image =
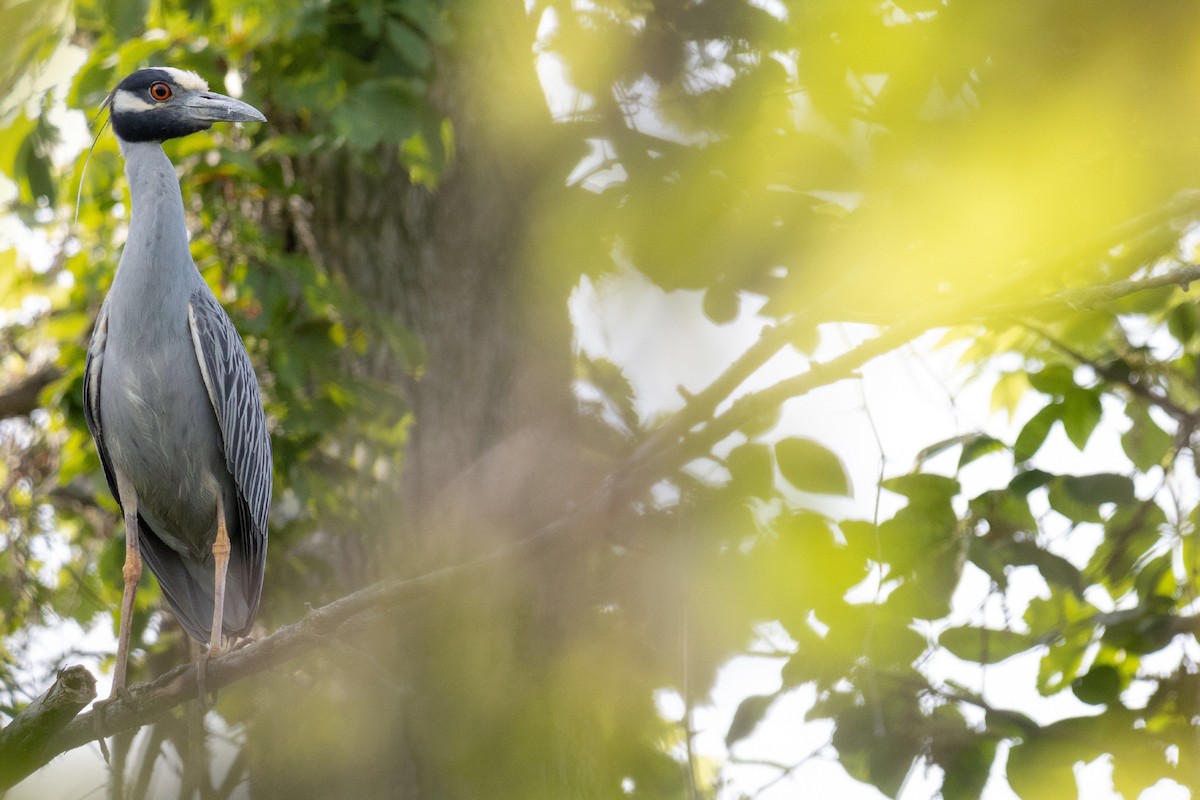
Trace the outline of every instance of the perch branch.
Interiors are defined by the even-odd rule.
[[[412,599],[451,579],[463,577],[530,548],[547,537],[558,536],[579,523],[585,516],[608,507],[608,490],[603,487],[573,511],[521,539],[498,548],[474,560],[434,570],[415,577],[385,580],[310,611],[299,622],[283,627],[270,636],[207,662],[206,688],[216,690],[263,671],[274,668],[309,651],[336,643],[339,629],[363,613]],[[32,710],[43,698],[34,702],[0,733],[0,792],[11,787],[56,756],[95,740],[99,734],[107,737],[154,722],[170,710],[195,698],[197,690],[196,665],[184,664],[150,682],[129,688],[129,699],[117,698],[105,707],[101,726],[97,728],[94,711],[75,716],[95,695],[95,679],[80,665],[63,671],[89,684],[90,694],[76,705],[52,717]],[[27,717],[41,721],[37,728],[31,728]],[[58,683],[46,694],[54,693]]]
[[[71,666],[58,671],[55,681],[47,691],[33,701],[0,731],[0,788],[8,788],[58,753],[48,752],[45,745],[55,732],[69,723],[96,696],[95,679],[83,666]]]

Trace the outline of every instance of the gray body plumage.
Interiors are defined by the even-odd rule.
[[[181,194],[174,168],[157,141],[121,142],[132,199],[131,224],[120,264],[96,324],[85,373],[85,411],[113,494],[120,501],[114,469],[124,474],[137,492],[140,549],[177,617],[193,639],[208,641],[213,614],[213,545],[217,531],[217,499],[222,498],[231,546],[222,631],[227,635],[245,635],[251,626],[261,598],[271,486],[270,448],[257,382],[240,337],[194,265],[189,249]]]

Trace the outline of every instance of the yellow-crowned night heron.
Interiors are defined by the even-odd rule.
[[[267,520],[271,491],[271,452],[257,382],[242,341],[191,259],[179,181],[160,143],[209,128],[216,121],[265,121],[263,115],[246,103],[209,91],[206,83],[194,73],[168,68],[149,68],[132,73],[110,94],[111,122],[124,157],[132,204],[127,240],[112,285],[98,317],[89,349],[84,384],[85,415],[111,489],[123,511],[126,535],[123,596],[113,694],[124,693],[133,603],[144,557],[176,616],[190,636],[209,645],[207,656],[218,653],[224,637],[248,633],[260,602],[267,544]]]

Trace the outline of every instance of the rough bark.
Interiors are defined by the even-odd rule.
[[[518,4],[466,3],[456,18],[456,45],[437,54],[432,102],[453,126],[454,152],[449,166],[434,188],[413,184],[392,153],[380,152],[380,163],[365,170],[350,153],[328,153],[301,167],[307,185],[315,187],[311,225],[327,264],[380,316],[400,322],[415,333],[426,351],[422,374],[415,380],[404,380],[399,366],[377,350],[369,367],[378,375],[402,384],[416,423],[405,454],[404,503],[412,519],[446,484],[507,435],[531,424],[567,418],[571,414],[570,327],[565,303],[572,283],[564,274],[539,270],[529,262],[529,219],[542,187],[563,181],[567,166],[554,158],[552,123],[533,66],[534,23]]]

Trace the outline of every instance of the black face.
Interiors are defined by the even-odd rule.
[[[178,101],[193,91],[180,86],[173,75],[165,70],[150,68],[136,71],[120,82],[109,99],[113,104],[111,120],[115,133],[122,139],[129,142],[162,141],[188,135],[211,127],[212,121],[197,119],[178,106]]]

